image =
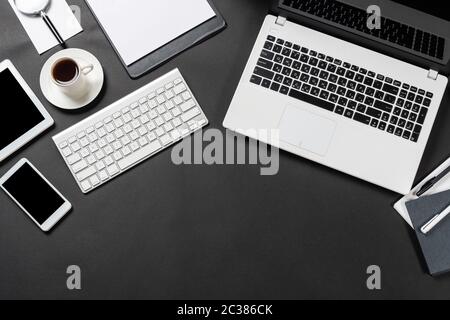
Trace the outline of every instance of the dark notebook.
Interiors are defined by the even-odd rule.
[[[432,276],[437,276],[450,271],[450,216],[443,221],[427,235],[422,234],[420,230],[429,220],[447,208],[450,204],[450,191],[446,191],[435,195],[423,197],[417,200],[409,201],[406,205],[424,255],[430,272]]]

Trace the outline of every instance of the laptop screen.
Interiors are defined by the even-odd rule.
[[[415,9],[429,14],[440,18],[445,20],[450,21],[450,10],[447,10],[444,5],[445,1],[429,0],[426,1],[422,0],[390,0],[392,1]]]

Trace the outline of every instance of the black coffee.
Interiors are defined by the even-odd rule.
[[[76,62],[70,59],[64,59],[55,64],[52,73],[53,78],[57,81],[63,83],[67,83],[73,80],[77,76],[79,71]]]

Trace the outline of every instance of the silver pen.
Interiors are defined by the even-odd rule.
[[[426,235],[430,232],[446,218],[450,213],[450,204],[445,210],[435,216],[421,228],[421,232],[425,235]]]

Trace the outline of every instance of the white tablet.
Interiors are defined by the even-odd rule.
[[[16,203],[43,231],[47,232],[54,226],[71,210],[72,206],[54,186],[26,159],[21,159],[4,177],[0,178],[0,186]]]
[[[0,163],[9,156],[29,142],[54,124],[54,121],[28,85],[13,65],[8,59],[0,63],[0,84],[1,92],[0,127]]]

